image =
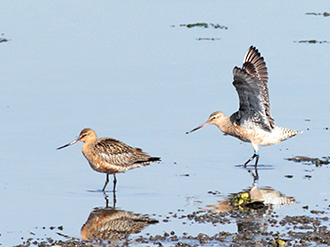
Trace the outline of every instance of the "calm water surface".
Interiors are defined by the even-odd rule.
[[[161,234],[166,231],[213,234],[220,231],[237,232],[236,223],[217,226],[205,224],[182,224],[181,220],[162,221],[163,216],[180,209],[186,214],[225,199],[231,194],[252,188],[252,176],[239,166],[252,155],[253,150],[251,145],[223,135],[216,127],[212,126],[186,136],[186,131],[204,122],[212,111],[221,110],[228,115],[237,110],[238,100],[232,81],[232,67],[241,64],[245,53],[250,45],[256,45],[266,60],[269,70],[269,86],[273,116],[279,126],[302,130],[304,133],[278,145],[261,149],[259,186],[271,188],[295,199],[298,203],[275,210],[278,215],[309,215],[310,211],[302,207],[308,205],[309,209],[324,210],[329,214],[329,168],[289,162],[285,158],[300,155],[315,157],[329,156],[329,61],[330,43],[316,44],[296,43],[301,40],[330,41],[329,17],[305,15],[309,12],[323,13],[329,7],[325,1],[305,1],[297,3],[282,1],[273,4],[263,1],[252,2],[238,1],[119,1],[0,1],[1,19],[0,31],[9,42],[0,43],[1,96],[0,101],[1,124],[0,153],[1,160],[0,185],[0,245],[9,246],[21,243],[30,237],[64,239],[48,228],[62,226],[64,235],[80,238],[80,230],[94,207],[105,207],[104,195],[100,192],[106,175],[93,172],[80,152],[81,144],[59,151],[54,150],[59,146],[73,140],[84,127],[93,128],[100,137],[108,136],[119,139],[130,145],[141,147],[150,154],[163,158],[161,163],[118,175],[117,207],[123,210],[150,215],[161,222],[146,229],[141,233]],[[201,28],[189,28],[179,25],[200,22],[225,25],[229,29]],[[208,191],[219,191],[215,195]],[[217,40],[197,40],[201,38]]]

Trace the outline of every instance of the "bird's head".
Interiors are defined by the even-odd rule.
[[[90,142],[91,142],[97,139],[97,136],[93,129],[87,128],[85,128],[80,132],[79,137],[75,140],[56,149],[58,150],[67,147],[76,143],[80,141],[85,142],[83,143]]]
[[[217,111],[213,113],[209,116],[209,117],[207,121],[203,124],[195,128],[190,131],[186,132],[186,134],[188,134],[197,130],[201,128],[211,124],[216,124],[214,125],[220,126],[220,124],[222,120],[222,118],[223,120],[225,116],[221,111]]]

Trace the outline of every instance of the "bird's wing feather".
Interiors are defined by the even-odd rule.
[[[150,156],[142,151],[141,149],[128,146],[122,142],[112,138],[101,138],[94,146],[98,152],[98,153],[106,162],[118,165],[126,165],[133,164],[139,162],[147,161]]]
[[[268,131],[274,127],[274,120],[271,116],[268,90],[267,86],[268,76],[267,68],[263,58],[255,47],[251,46],[245,56],[242,69],[235,67],[233,70],[234,80],[233,84],[237,91],[240,103],[239,111],[233,114],[234,119],[241,124],[246,120],[251,121],[261,126]]]
[[[234,75],[234,80],[233,84],[235,87],[238,94],[240,103],[238,112],[234,113],[235,118],[234,121],[240,125],[244,125],[247,124],[252,123],[256,125],[261,126],[265,129],[270,130],[270,126],[266,120],[266,117],[263,104],[262,103],[262,99],[260,95],[260,89],[256,82],[256,78],[250,76],[243,70],[237,67],[235,67],[233,71]],[[253,128],[250,125],[249,128]]]
[[[268,73],[265,61],[264,60],[260,53],[255,47],[251,46],[247,52],[245,56],[243,61],[243,65],[242,69],[246,71],[249,74],[257,77],[263,82],[267,83],[268,81]]]
[[[261,55],[259,51],[255,47],[251,46],[245,56],[243,62],[243,69],[247,71],[247,73],[258,78],[259,78],[258,83],[258,85],[260,89],[260,93],[262,101],[264,105],[265,113],[270,125],[272,129],[274,126],[274,120],[271,116],[270,109],[270,103],[268,89],[267,85],[268,83],[268,71],[264,59]],[[255,68],[253,69],[251,71],[251,68]]]

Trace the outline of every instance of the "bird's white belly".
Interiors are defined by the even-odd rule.
[[[272,145],[278,143],[280,140],[277,134],[277,130],[275,129],[271,131],[266,131],[262,129],[258,129],[254,130],[255,129],[250,129],[236,128],[234,136],[245,142],[249,142],[253,143],[257,145]]]

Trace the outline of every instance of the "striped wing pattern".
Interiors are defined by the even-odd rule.
[[[151,156],[145,153],[139,148],[130,147],[122,142],[112,138],[100,138],[96,144],[95,142],[93,149],[96,150],[97,154],[104,159],[105,162],[116,165],[121,166],[127,166],[138,163],[142,166],[147,165]]]
[[[233,84],[237,91],[239,98],[239,110],[232,115],[231,120],[241,126],[252,128],[254,127],[250,125],[256,125],[260,126],[264,129],[269,131],[274,128],[274,120],[271,116],[270,109],[269,95],[267,86],[268,80],[268,74],[266,64],[263,57],[255,47],[251,46],[245,56],[243,62],[242,68],[235,67],[233,70],[234,80]]]

